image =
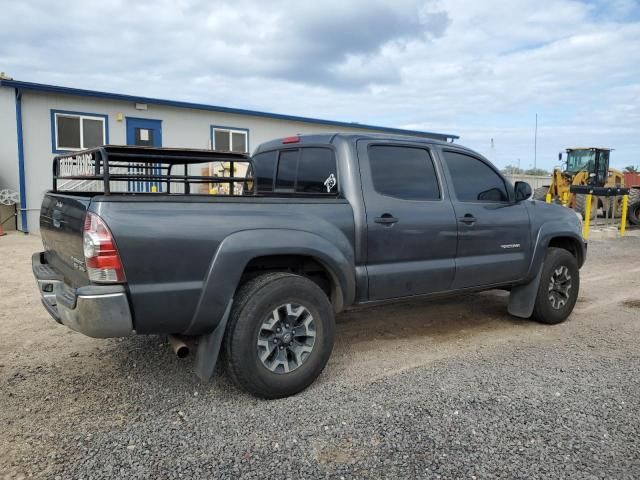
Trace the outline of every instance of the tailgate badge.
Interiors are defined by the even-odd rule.
[[[58,208],[62,208],[63,206],[63,202],[61,200],[57,200],[59,201],[56,201],[56,207]]]

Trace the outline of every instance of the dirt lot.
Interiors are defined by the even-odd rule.
[[[460,296],[433,302],[417,301],[350,312],[339,316],[336,348],[326,371],[312,387],[294,398],[263,402],[238,391],[219,373],[211,384],[201,384],[193,375],[193,359],[177,360],[159,337],[140,337],[117,340],[93,340],[53,323],[42,307],[30,272],[30,254],[40,248],[39,238],[15,234],[0,238],[0,421],[0,478],[239,478],[397,477],[458,478],[640,478],[640,236],[591,241],[587,265],[583,268],[581,293],[573,315],[566,324],[550,327],[508,317],[504,291]]]

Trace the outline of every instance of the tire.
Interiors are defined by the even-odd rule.
[[[640,225],[640,188],[632,188],[629,193],[628,200],[628,208],[627,217],[630,224],[635,225]]]
[[[533,312],[531,319],[540,323],[549,324],[557,324],[566,320],[573,310],[578,297],[580,282],[578,265],[575,257],[566,250],[558,248],[549,248],[546,253]]]
[[[575,199],[575,211],[581,214],[583,219],[585,219],[586,213],[586,194],[576,194]],[[594,220],[597,215],[597,200],[594,201],[592,196],[592,206],[590,214],[590,220]],[[595,202],[595,208],[594,204]]]
[[[297,275],[279,272],[261,275],[241,287],[234,301],[223,345],[227,369],[233,381],[241,388],[257,396],[270,399],[285,397],[298,393],[310,385],[322,372],[332,352],[335,334],[335,323],[333,307],[324,291],[308,278]]]
[[[534,200],[546,201],[546,196],[549,190],[549,186],[543,186],[535,189],[532,196]]]
[[[620,196],[618,197],[611,197],[603,199],[604,204],[606,208],[603,209],[606,216],[611,219],[621,218],[622,214],[622,197]]]

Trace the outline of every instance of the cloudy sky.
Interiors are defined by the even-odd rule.
[[[421,0],[325,0],[321,2],[224,0],[192,1],[18,1],[0,0],[0,69],[21,80],[339,120],[459,134],[461,143],[476,149],[502,167],[511,162],[528,169],[533,163],[535,113],[539,115],[537,166],[550,168],[557,163],[557,153],[567,146],[598,145],[614,147],[613,162],[617,167],[640,164],[640,0]]]

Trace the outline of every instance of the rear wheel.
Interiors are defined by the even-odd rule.
[[[548,324],[557,324],[563,322],[571,313],[575,305],[578,295],[580,282],[578,265],[575,257],[566,250],[558,248],[549,248],[546,254],[541,274],[540,283],[538,290],[533,313],[531,318],[538,322]]]
[[[236,296],[224,342],[224,347],[228,372],[237,385],[253,394],[266,398],[280,398],[300,392],[312,383],[322,371],[330,356],[334,341],[335,324],[333,308],[325,293],[312,281],[304,277],[287,273],[271,273],[255,278],[243,286]]]

